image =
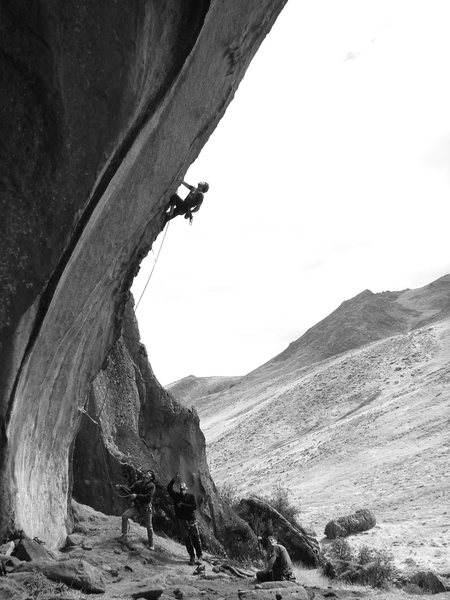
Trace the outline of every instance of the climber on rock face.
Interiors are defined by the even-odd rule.
[[[209,184],[205,182],[199,182],[196,188],[182,181],[182,185],[188,188],[190,191],[186,198],[182,199],[178,194],[173,194],[165,211],[166,219],[168,221],[179,215],[182,215],[192,223],[193,213],[199,210],[204,198],[204,194],[209,190]]]
[[[124,512],[122,516],[122,535],[118,541],[127,542],[128,519],[132,519],[137,518],[142,520],[147,530],[149,549],[154,550],[153,539],[152,512],[152,500],[156,488],[155,483],[155,473],[151,470],[144,470],[142,478],[138,479],[135,483],[128,487],[118,484],[115,488],[124,490],[133,501],[133,505]]]

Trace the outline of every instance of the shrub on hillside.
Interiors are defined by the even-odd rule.
[[[329,553],[332,558],[344,561],[353,561],[353,553],[349,543],[345,538],[338,537],[330,544]]]
[[[365,574],[366,584],[379,588],[386,587],[390,581],[394,579],[397,574],[397,570],[395,566],[393,555],[385,550],[379,550],[363,546],[360,550],[358,555],[368,562],[359,564],[366,564]]]
[[[393,555],[385,550],[379,550],[363,545],[355,556],[348,541],[341,537],[334,540],[330,545],[328,553],[329,562],[326,563],[324,572],[327,576],[334,577],[353,583],[357,583],[378,588],[386,587],[397,575],[397,571],[395,567]]]
[[[292,504],[289,497],[289,490],[285,487],[278,485],[270,496],[263,498],[266,502],[281,514],[289,522],[294,526],[298,526],[297,516],[300,512],[300,509]]]
[[[240,498],[238,495],[237,487],[233,484],[226,482],[219,486],[218,487],[218,492],[220,499],[234,510],[236,510],[240,500]]]
[[[375,557],[375,549],[371,548],[366,545],[364,545],[360,547],[360,548],[357,555],[357,559],[356,559],[359,564],[365,564],[369,563],[373,561]]]
[[[27,589],[29,599],[38,600],[42,598],[56,597],[62,595],[66,592],[70,590],[64,583],[56,583],[48,579],[40,572],[34,572],[25,582],[24,584]]]
[[[267,503],[278,512],[290,523],[296,527],[300,526],[296,518],[301,510],[292,504],[289,497],[290,491],[285,487],[278,485],[270,495],[262,496],[255,495],[256,498]],[[230,483],[224,483],[218,487],[219,497],[224,502],[239,514],[244,520],[248,520],[248,516],[239,507],[240,498],[236,486]],[[257,535],[264,535],[272,529],[272,524],[264,521],[253,518],[251,520],[253,529]]]

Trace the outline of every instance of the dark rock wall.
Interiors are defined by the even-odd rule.
[[[166,491],[167,482],[178,472],[197,498],[198,506],[197,515],[200,521],[204,541],[216,552],[225,549],[236,552],[236,540],[240,540],[247,555],[256,547],[256,537],[247,525],[219,500],[216,489],[211,479],[206,459],[205,439],[196,412],[180,405],[156,380],[149,364],[145,347],[140,342],[132,303],[128,302],[125,310],[121,336],[109,354],[105,367],[93,382],[75,443],[73,457],[73,498],[107,514],[121,514],[129,504],[123,492],[115,490],[115,483],[130,484],[138,475],[138,469],[152,468],[156,474],[157,491],[154,500],[154,525],[156,529],[172,535],[176,533],[173,505]]]
[[[70,484],[68,470],[74,437],[90,385],[99,370],[107,352],[120,335],[121,317],[131,281],[141,260],[162,228],[162,213],[167,199],[203,146],[231,100],[252,57],[286,0],[231,0],[225,3],[95,0],[4,0],[0,7],[0,295],[0,534],[16,525],[54,545],[64,538]]]

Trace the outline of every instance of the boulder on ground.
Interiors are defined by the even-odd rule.
[[[153,588],[155,587],[139,588],[139,589],[135,587],[133,590],[127,591],[127,594],[131,596],[135,600],[142,598],[146,600],[157,600],[161,596],[163,592],[163,588]]]
[[[323,562],[323,558],[320,549],[320,545],[313,535],[300,525],[294,526],[276,510],[267,503],[259,499],[253,498],[246,498],[240,501],[237,511],[240,517],[247,521],[256,534],[261,535],[274,535],[280,543],[286,547],[290,556],[293,561],[300,561],[307,566],[314,567],[320,566]]]
[[[358,532],[366,531],[372,528],[376,525],[376,521],[375,517],[371,511],[367,509],[359,509],[354,514],[337,518],[328,522],[324,532],[328,539],[335,539],[339,537],[345,537]]]
[[[100,570],[83,560],[73,559],[62,561],[54,561],[46,560],[34,561],[23,563],[15,568],[13,572],[39,571],[46,577],[52,581],[61,582],[69,586],[86,592],[95,593],[103,593],[105,590],[105,580],[103,575]]]
[[[269,581],[265,582],[261,582],[259,585],[260,589],[267,589],[284,588],[288,588],[299,587],[297,586],[301,585],[294,581]]]
[[[410,582],[419,586],[423,591],[428,592],[434,594],[450,591],[448,587],[440,577],[431,571],[422,571],[415,574],[410,578]]]
[[[83,543],[84,537],[83,535],[75,533],[72,533],[66,537],[66,541],[64,547],[65,548],[73,547],[81,545]]]
[[[52,558],[51,556],[43,546],[37,542],[27,537],[23,537],[18,543],[14,551],[14,556],[20,560],[25,561],[48,560]]]
[[[0,562],[5,572],[9,572],[14,568],[22,563],[22,561],[11,555],[8,555],[0,554]]]
[[[13,541],[10,541],[6,543],[1,545],[0,546],[0,554],[6,556],[7,556],[11,555],[15,548],[15,545]]]
[[[275,600],[280,597],[284,600],[309,600],[308,594],[304,587],[300,586],[297,586],[289,588],[279,586],[271,589],[264,589],[244,590],[238,591],[239,600]]]

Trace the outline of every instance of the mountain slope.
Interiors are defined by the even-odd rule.
[[[231,389],[195,400],[207,442],[208,460],[216,483],[233,483],[240,493],[266,493],[278,485],[289,488],[293,501],[301,505],[303,519],[320,533],[329,519],[366,507],[374,510],[379,525],[360,539],[366,543],[392,550],[399,564],[412,561],[425,568],[448,568],[448,491],[450,487],[449,461],[450,441],[450,320],[449,316],[450,275],[420,289],[376,294],[367,291],[344,303],[328,317],[309,330],[283,353],[246,376]]]
[[[166,388],[177,400],[185,406],[189,406],[202,398],[212,394],[218,393],[230,388],[240,381],[243,378],[238,376],[232,377],[221,376],[201,377],[196,377],[192,375],[169,384]]]
[[[201,427],[207,439],[207,452],[212,475],[217,483],[232,482],[241,493],[266,493],[278,485],[289,488],[293,502],[300,504],[302,520],[321,533],[328,520],[366,506],[375,512],[379,526],[366,535],[362,542],[392,550],[399,562],[414,561],[423,568],[448,569],[448,506],[450,442],[450,318],[435,325],[376,342],[315,364],[309,367],[246,387],[236,386],[235,396],[226,395],[206,413],[200,412]]]
[[[406,290],[399,292],[384,292],[375,294],[366,290],[353,298],[344,302],[332,313],[310,329],[297,340],[290,344],[288,348],[263,366],[268,366],[282,361],[294,359],[297,365],[306,365],[361,346],[365,344],[422,326],[450,315],[450,275],[446,275],[426,286],[413,290]]]

